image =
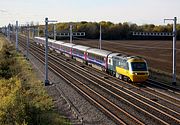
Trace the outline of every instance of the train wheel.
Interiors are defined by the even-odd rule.
[[[128,77],[127,76],[127,81],[128,83],[132,83],[131,79]]]
[[[119,79],[124,80],[124,76],[120,74],[119,77]]]
[[[119,78],[119,75],[116,71],[116,78]]]
[[[116,77],[116,73],[114,71],[112,76],[115,77]]]
[[[127,77],[125,75],[122,79],[122,80],[127,82]]]

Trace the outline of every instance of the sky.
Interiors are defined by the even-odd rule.
[[[176,16],[178,20],[178,23],[180,23],[180,0],[0,0],[0,27],[3,26],[10,24],[8,23],[15,24],[16,19],[20,23],[18,24],[24,25],[33,21],[35,25],[36,23],[43,24],[46,17],[50,20],[56,20],[59,22],[71,22],[88,21],[95,22],[106,21],[110,21],[114,23],[125,22],[135,23],[139,25],[146,24],[164,25],[164,18],[173,18]],[[172,23],[171,21],[166,23]]]

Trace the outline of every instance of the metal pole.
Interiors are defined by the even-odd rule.
[[[39,26],[38,28],[38,38],[39,36]]]
[[[72,43],[72,25],[70,25],[70,43]]]
[[[34,41],[35,33],[35,27],[33,27],[32,30],[32,38]]]
[[[54,40],[56,40],[56,24],[53,25],[54,33]]]
[[[48,18],[45,18],[45,35],[46,39],[45,48],[45,86],[49,85],[48,74]]]
[[[175,85],[176,85],[176,34],[177,36],[176,31],[176,25],[177,19],[178,18],[174,17],[174,21],[173,30],[173,80],[172,84]]]
[[[101,45],[102,39],[101,34],[102,36],[101,25],[100,23],[100,34],[99,43],[99,47],[101,50]]]
[[[18,51],[18,21],[16,21],[16,51]]]
[[[8,35],[7,33],[8,36],[9,41],[10,39],[10,23],[8,26]]]
[[[7,38],[8,36],[8,26],[6,27],[5,25],[5,34]]]
[[[32,28],[32,38],[34,38],[34,28]]]
[[[177,33],[176,28],[177,19],[175,16],[174,19],[168,19],[164,19],[164,23],[166,20],[169,20],[174,21],[173,28],[173,53],[172,51],[173,55],[173,61],[172,59],[173,63],[173,68],[172,66],[173,70],[172,76],[173,75],[172,81],[172,85],[176,85],[176,37]]]
[[[26,58],[29,59],[29,44],[30,32],[30,28],[28,23],[27,28],[27,52],[26,50],[27,54],[26,52]]]
[[[4,35],[7,36],[7,27],[5,25],[5,28]]]
[[[12,25],[12,34],[14,34],[14,25]]]

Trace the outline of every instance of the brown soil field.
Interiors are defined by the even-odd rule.
[[[117,52],[129,55],[136,56],[140,56],[146,59],[147,62],[150,69],[155,69],[156,71],[163,72],[168,74],[172,73],[172,41],[156,41],[151,40],[147,41],[143,40],[134,40],[128,41],[130,40],[114,41],[107,41],[103,40],[102,43],[102,49],[110,50],[114,52]],[[83,45],[94,47],[98,48],[99,44],[99,41],[97,40],[74,40],[73,43]],[[176,50],[177,64],[176,69],[178,78],[180,75],[180,58],[179,53],[180,55],[180,41],[177,41],[176,46],[177,47]]]

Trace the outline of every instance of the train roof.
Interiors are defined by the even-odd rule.
[[[72,43],[65,43],[61,45],[63,46],[72,48],[72,47],[76,45]]]
[[[35,37],[35,39],[38,39],[45,40],[45,37]]]
[[[106,57],[111,53],[113,52],[105,50],[104,50],[93,48],[91,48],[87,50],[88,53],[92,53],[98,55]]]
[[[66,42],[61,41],[57,41],[54,43],[59,44],[64,44]]]
[[[51,39],[51,42],[58,44],[64,44],[66,42],[54,40]]]
[[[91,47],[80,45],[77,45],[73,46],[73,49],[75,49],[83,51],[88,51],[86,50],[90,48]]]
[[[111,57],[117,56],[122,54],[119,53],[112,53],[108,55],[108,57],[113,58]]]
[[[55,43],[56,41],[57,40],[48,39],[48,43],[49,42]]]
[[[35,39],[46,40],[45,37],[35,37]],[[50,39],[48,37],[48,42],[53,42],[51,43],[56,42],[56,40]]]
[[[111,57],[114,59],[118,59],[116,60],[120,59],[128,61],[129,60],[135,60],[139,59],[144,60],[142,57],[138,56],[132,56],[120,54],[119,55],[115,55]]]

